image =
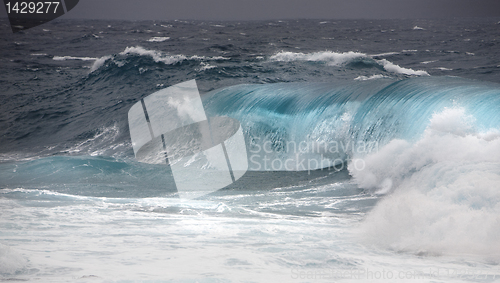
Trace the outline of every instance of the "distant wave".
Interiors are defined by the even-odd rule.
[[[191,55],[191,56],[180,54],[171,54],[156,50],[152,50],[139,46],[135,46],[131,47],[127,47],[120,53],[112,55],[107,55],[100,57],[89,57],[67,56],[54,56],[52,60],[61,61],[70,60],[95,61],[90,68],[91,73],[104,66],[107,61],[113,61],[117,67],[121,67],[127,63],[122,60],[130,56],[139,56],[152,58],[154,62],[169,65],[174,65],[186,61],[197,61],[202,62],[207,61],[230,60],[230,58],[221,56],[207,56]],[[156,42],[166,41],[169,37],[154,37],[147,41]],[[202,67],[203,70],[211,68]]]
[[[401,67],[382,57],[400,54],[395,52],[391,52],[372,55],[351,51],[343,53],[329,51],[306,53],[282,51],[268,57],[268,62],[317,62],[324,63],[328,66],[332,66],[358,68],[375,68],[388,73],[398,74],[406,76],[430,76],[425,70],[414,70],[410,68]],[[148,49],[141,46],[126,47],[122,52],[116,54],[107,55],[100,57],[55,56],[52,59],[58,61],[70,60],[95,61],[90,67],[91,74],[106,65],[107,62],[113,62],[113,66],[120,68],[136,58],[150,58],[155,63],[170,65],[182,64],[184,62],[192,62],[205,63],[200,65],[196,70],[201,71],[213,68],[213,65],[207,66],[206,62],[213,61],[231,60],[231,58],[222,56],[208,56],[177,54],[172,54],[162,51],[152,49]],[[165,40],[165,38],[153,37],[149,41],[159,42]],[[147,68],[147,62],[141,62],[139,68]]]
[[[171,38],[169,37],[153,37],[147,40],[149,42],[163,42]]]
[[[91,61],[96,60],[99,58],[89,57],[84,57],[66,56],[55,56],[54,55],[53,60],[60,61],[70,60],[74,60]]]
[[[330,51],[307,53],[299,53],[282,51],[275,54],[270,57],[271,61],[291,62],[298,61],[323,62],[331,66],[338,66],[353,63],[357,63],[360,59],[367,60],[367,63],[371,63],[379,66],[388,72],[414,76],[429,76],[428,72],[421,70],[414,70],[407,68],[401,67],[385,59],[374,59],[375,57],[379,57],[387,55],[391,55],[394,53],[389,53],[373,55],[369,55],[362,53],[350,51],[343,53],[338,53]]]
[[[375,74],[377,75],[368,76],[370,77],[364,76],[359,76],[354,79],[355,80],[372,80],[377,79],[386,78],[388,77],[380,74]]]
[[[212,56],[214,57],[207,56],[203,56],[195,55],[189,56],[180,54],[174,55],[169,54],[161,51],[147,49],[140,46],[133,47],[126,47],[124,51],[118,54],[123,55],[131,55],[131,54],[143,56],[147,56],[153,58],[157,62],[161,62],[167,64],[174,64],[181,61],[186,60],[193,60],[200,61],[207,60],[205,61],[218,60],[228,60],[231,58],[220,56]]]
[[[476,118],[462,107],[451,107],[435,113],[421,138],[416,143],[400,139],[395,139],[375,153],[364,157],[366,167],[361,170],[352,165],[348,167],[355,181],[360,187],[374,190],[381,194],[392,193],[381,201],[368,216],[361,229],[362,236],[367,241],[393,250],[435,255],[443,254],[479,254],[487,259],[500,260],[500,225],[500,132],[499,128],[481,131],[476,126]]]
[[[282,61],[286,62],[297,61],[308,61],[325,62],[329,65],[333,65],[337,66],[343,64],[344,64],[357,58],[363,58],[367,56],[362,53],[354,52],[350,51],[345,53],[338,53],[329,51],[308,53],[307,54],[303,53],[287,52],[282,51],[275,54],[270,57],[270,61]]]
[[[119,54],[122,55],[128,55],[132,54],[151,57],[156,63],[161,62],[168,65],[174,64],[188,59],[188,57],[184,55],[172,55],[166,54],[160,51],[153,50],[149,50],[139,46],[135,46],[137,47],[127,47],[124,51]]]

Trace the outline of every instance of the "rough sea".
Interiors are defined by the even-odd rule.
[[[296,20],[240,22],[57,20],[13,35],[5,18],[0,23],[0,281],[57,282],[500,282],[500,18],[482,19],[410,20]],[[240,121],[247,146],[250,171],[230,186],[194,200],[178,198],[169,167],[135,161],[126,114],[133,105],[158,90],[195,78],[207,116],[226,116]],[[300,158],[307,158],[307,162],[329,160],[328,166],[313,166],[315,170],[300,170]],[[271,158],[269,163],[258,155],[264,149]],[[291,157],[296,167],[281,170]]]

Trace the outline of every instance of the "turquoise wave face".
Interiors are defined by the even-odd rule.
[[[461,107],[479,132],[500,127],[500,86],[496,84],[449,77],[421,77],[401,80],[384,78],[361,81],[334,81],[327,83],[285,83],[252,85],[248,84],[237,85],[213,91],[201,96],[208,116],[229,116],[241,122],[246,140],[250,171],[296,171],[313,170],[335,166],[342,170],[342,165],[355,156],[363,156],[371,153],[395,139],[403,139],[413,142],[419,139],[430,122],[432,115],[446,108]],[[82,133],[80,127],[74,129],[75,133],[62,135],[48,134],[41,140],[55,147],[45,147],[33,153],[24,153],[29,157],[51,156],[55,154],[74,155],[101,155],[127,159],[133,156],[125,117],[131,102],[118,104],[108,111],[100,111],[94,115],[74,116],[79,119],[78,125],[94,125],[98,119],[117,121],[112,125]],[[52,129],[54,125],[67,125],[66,117],[62,115],[40,120],[40,128]],[[19,160],[18,155],[3,155],[2,160]],[[27,132],[24,136],[27,144],[31,136]],[[40,147],[38,139],[35,144],[29,143],[35,148]]]
[[[139,163],[132,160],[122,160],[109,157],[98,156],[94,157],[88,156],[54,156],[19,162],[0,163],[0,188],[25,188],[54,191],[65,194],[93,196],[100,197],[144,197],[167,196],[174,194],[176,190],[173,178],[170,169],[165,166]]]
[[[239,85],[211,92],[203,97],[207,113],[212,116],[228,116],[238,119],[243,125],[250,158],[250,170],[301,170],[300,160],[304,160],[306,170],[336,165],[354,156],[362,156],[370,153],[394,139],[404,139],[411,142],[419,139],[430,122],[432,115],[448,108],[460,107],[470,116],[477,131],[486,131],[493,128],[500,128],[500,85],[449,77],[423,77],[400,80],[382,79],[365,81],[321,83],[291,83],[260,85]],[[269,164],[274,160],[279,160],[274,167]],[[288,163],[288,169],[284,165],[287,160],[293,160]]]

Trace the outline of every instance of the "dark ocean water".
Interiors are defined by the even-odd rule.
[[[409,20],[349,20],[335,21],[301,20],[246,22],[57,20],[13,35],[6,20],[0,21],[0,151],[0,280],[36,280],[43,282],[316,282],[346,281],[495,282],[500,280],[500,76],[500,19]],[[328,159],[338,166],[307,171],[261,170],[266,165],[260,157],[250,160],[250,171],[229,187],[194,201],[178,199],[171,174],[164,166],[139,163],[134,158],[126,114],[133,105],[155,91],[195,78],[208,116],[234,117],[241,123],[249,154],[269,144],[271,159],[282,163],[297,156],[286,144],[340,145],[342,149],[300,153],[310,160]],[[353,160],[362,160],[361,168]]]

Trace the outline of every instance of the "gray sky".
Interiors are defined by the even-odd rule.
[[[68,18],[146,20],[163,20],[186,19],[213,20],[246,20],[307,18],[324,19],[366,18],[373,19],[404,18],[433,18],[456,17],[500,17],[500,0],[80,0],[79,4],[64,17]],[[6,16],[5,10],[0,8],[0,16]]]

